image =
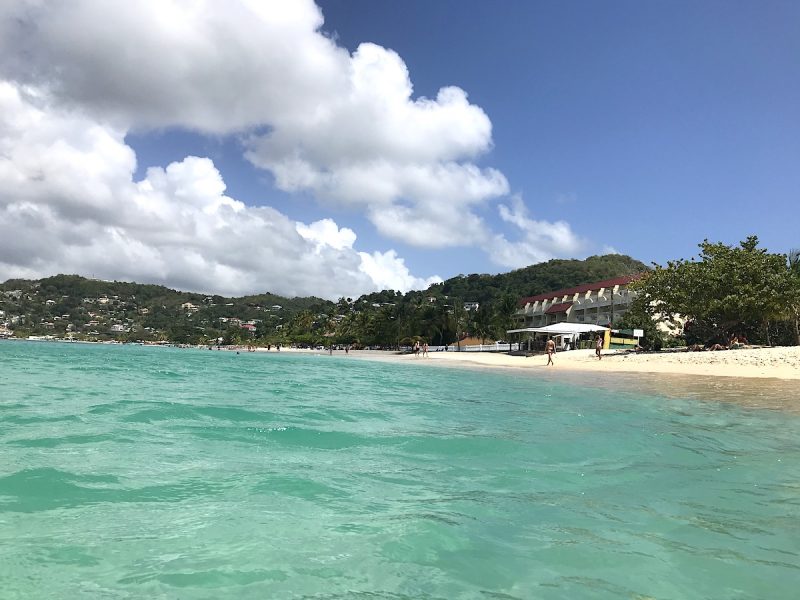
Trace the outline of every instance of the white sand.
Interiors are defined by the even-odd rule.
[[[474,352],[433,352],[426,358],[383,352],[352,351],[351,356],[396,361],[412,361],[419,364],[518,368],[528,370],[546,369],[553,372],[557,370],[599,372],[654,373],[753,378],[774,378],[800,381],[800,347],[776,347],[777,348],[742,349],[721,351],[652,353],[632,354],[612,351],[604,352],[603,359],[598,361],[593,350],[575,350],[557,353],[554,358],[555,366],[547,367],[545,354],[529,357],[512,356],[502,353]],[[345,355],[342,351],[334,355]]]

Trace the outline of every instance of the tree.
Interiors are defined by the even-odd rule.
[[[397,323],[395,333],[397,338],[396,342],[399,347],[401,338],[415,336],[418,329],[418,305],[412,296],[411,301],[407,301],[400,304],[395,312],[395,316]]]
[[[484,344],[487,337],[491,336],[492,332],[492,324],[493,316],[489,305],[481,304],[474,313],[472,322],[473,332],[476,335],[481,339],[481,344]]]
[[[243,330],[239,327],[234,325],[230,325],[225,331],[223,335],[223,345],[234,345],[241,344],[243,340]]]
[[[518,298],[510,294],[504,294],[496,305],[494,313],[494,322],[497,339],[507,339],[507,331],[514,328],[515,323],[514,318],[515,312],[519,309],[518,302]]]
[[[303,310],[296,315],[289,324],[289,329],[292,336],[310,336],[314,322],[314,315],[308,310]]]
[[[438,302],[433,310],[433,315],[430,323],[431,333],[431,339],[439,340],[437,345],[442,346],[446,345],[454,339],[455,323],[451,309],[451,307],[443,302]]]
[[[706,240],[698,246],[701,250],[699,259],[670,261],[665,268],[659,266],[629,286],[638,293],[636,307],[658,321],[676,323],[679,317],[687,320],[684,331],[688,341],[727,343],[731,334],[747,333],[749,337],[762,338],[769,344],[768,322],[782,317],[790,295],[785,255],[771,254],[758,246],[758,237],[750,236],[736,247]]]
[[[644,335],[640,340],[640,346],[647,350],[660,350],[665,344],[665,334],[658,328],[657,324],[649,314],[644,310],[642,305],[634,303],[632,307],[621,317],[614,324],[614,329],[641,329]]]
[[[787,304],[790,317],[793,327],[794,341],[795,345],[800,345],[800,249],[791,249],[787,257],[787,261],[789,285],[789,296]]]
[[[348,312],[337,325],[336,332],[336,338],[338,342],[346,344],[361,343],[359,332],[357,325],[357,319],[358,315],[352,312]]]
[[[263,320],[259,320],[256,324],[255,337],[262,340],[266,338],[270,331],[267,325]]]

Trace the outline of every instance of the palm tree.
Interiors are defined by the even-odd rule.
[[[289,324],[289,335],[298,339],[303,338],[303,341],[310,341],[310,337],[312,333],[312,328],[314,321],[314,315],[308,310],[303,310],[294,317]]]
[[[494,316],[496,331],[498,335],[498,339],[505,339],[508,330],[514,327],[514,314],[518,308],[518,299],[512,295],[507,293],[500,300],[497,304]]]
[[[487,337],[491,336],[493,316],[490,307],[485,304],[481,304],[478,309],[474,312],[473,323],[474,333],[481,338],[481,344],[484,344]]]
[[[396,307],[395,316],[397,323],[396,336],[397,334],[397,345],[400,346],[400,339],[416,335],[419,324],[418,305],[412,302],[402,302]]]

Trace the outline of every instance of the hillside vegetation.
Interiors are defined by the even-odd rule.
[[[644,263],[623,255],[607,255],[578,260],[554,260],[498,275],[478,274],[460,275],[424,290],[402,294],[391,289],[333,303],[319,298],[287,298],[268,293],[235,298],[173,290],[159,285],[94,280],[75,275],[59,275],[38,280],[10,280],[0,284],[0,321],[17,336],[42,335],[80,339],[190,343],[251,343],[348,344],[389,347],[418,338],[442,345],[468,334],[483,338],[499,339],[513,323],[513,313],[521,297],[646,270]]]

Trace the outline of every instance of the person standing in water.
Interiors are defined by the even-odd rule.
[[[555,342],[552,337],[547,340],[545,349],[548,356],[548,361],[546,366],[554,365],[553,356],[556,350]]]

